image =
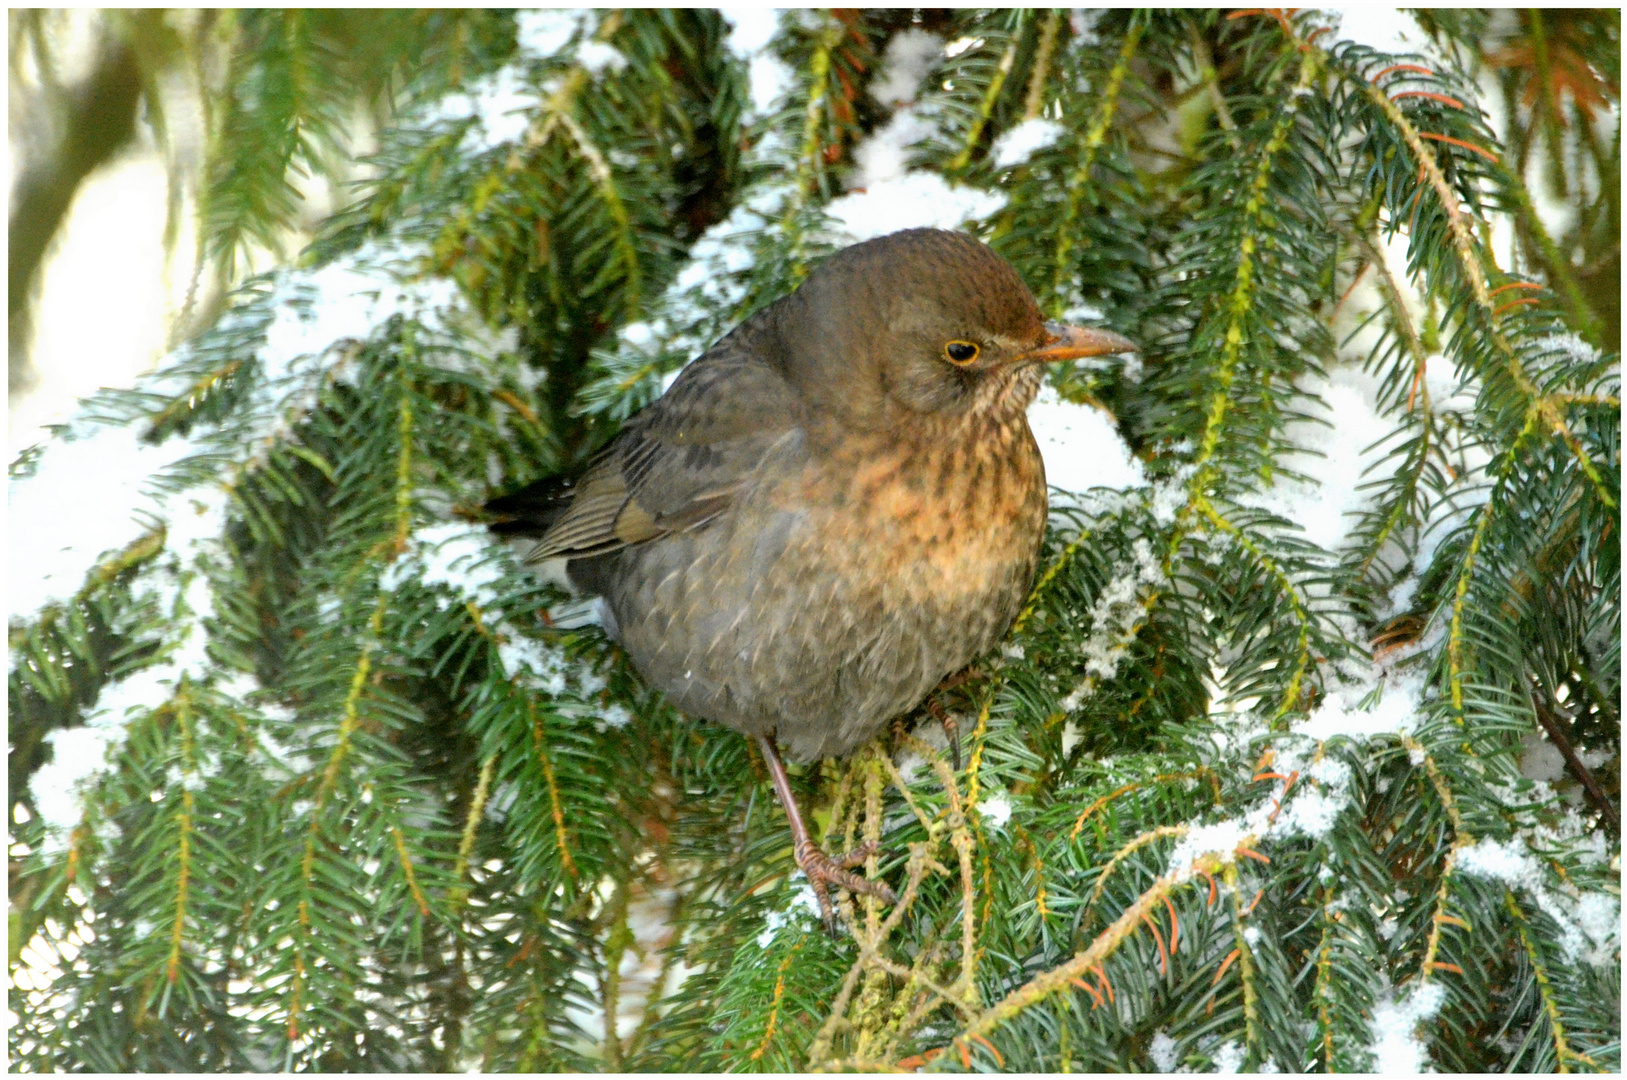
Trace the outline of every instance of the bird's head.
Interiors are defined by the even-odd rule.
[[[1032,294],[1011,265],[983,243],[958,232],[915,228],[854,245],[825,260],[781,307],[776,329],[788,373],[804,393],[858,422],[891,423],[911,414],[964,414],[998,401],[1025,408],[1039,382],[1019,374],[1040,364],[1135,349],[1134,344],[1112,332],[1045,321]]]

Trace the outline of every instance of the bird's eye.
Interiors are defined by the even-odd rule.
[[[945,356],[949,361],[958,365],[968,364],[976,360],[980,352],[979,346],[974,343],[963,341],[950,341],[944,347]]]

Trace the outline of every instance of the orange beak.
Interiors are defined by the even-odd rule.
[[[1138,351],[1138,347],[1125,337],[1104,329],[1074,326],[1057,322],[1048,322],[1044,325],[1048,333],[1047,340],[1041,347],[1026,354],[1023,359],[1032,362],[1051,363],[1113,353]]]

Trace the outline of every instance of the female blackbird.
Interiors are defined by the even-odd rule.
[[[775,746],[797,761],[847,754],[1000,639],[1015,617],[1033,578],[1047,514],[1044,468],[1025,414],[1041,383],[1040,364],[1135,348],[1115,333],[1045,322],[1031,293],[1008,263],[979,241],[955,232],[915,228],[851,246],[823,262],[796,291],[754,314],[684,370],[663,397],[634,416],[567,492],[540,511],[525,491],[489,505],[513,516],[499,531],[542,533],[529,561],[564,558],[571,581],[604,600],[605,626],[645,679],[685,711],[758,739],[792,830],[796,858],[830,920],[828,883],[891,900],[891,890],[848,871],[864,854],[831,859],[808,837]]]

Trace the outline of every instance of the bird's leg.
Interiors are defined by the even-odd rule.
[[[895,748],[904,742],[908,734],[908,730],[904,716],[900,715],[892,718],[889,724],[893,743]]]
[[[939,722],[948,740],[955,772],[960,772],[962,762],[959,738],[959,725],[957,720],[947,712],[934,695],[928,697],[927,702],[929,710]]]
[[[836,922],[828,890],[829,884],[836,884],[854,893],[874,896],[889,904],[896,903],[896,896],[885,883],[868,880],[851,872],[850,868],[859,865],[875,851],[873,843],[866,843],[853,851],[833,859],[813,842],[803,822],[785,770],[772,737],[759,734],[757,738],[762,749],[776,793],[786,814],[793,839],[795,860],[813,889],[827,927],[834,935]]]
[[[959,725],[955,718],[947,712],[938,697],[939,693],[954,689],[975,678],[981,677],[981,673],[973,664],[968,666],[946,677],[934,690],[927,700],[928,707],[943,729],[950,747],[953,765],[956,772],[961,771],[962,761],[959,739]]]

